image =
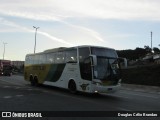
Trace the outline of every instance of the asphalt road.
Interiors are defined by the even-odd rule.
[[[32,87],[28,82],[24,81],[23,76],[18,76],[14,75],[10,77],[4,76],[0,76],[0,111],[19,111],[23,112],[24,111],[53,111],[57,112],[58,111],[62,111],[67,112],[68,110],[70,115],[71,113],[71,116],[73,111],[73,116],[75,115],[74,111],[82,111],[83,115],[85,110],[86,114],[90,114],[89,112],[87,113],[87,111],[95,111],[95,114],[103,111],[105,112],[108,111],[117,111],[121,113],[126,112],[124,113],[129,113],[135,111],[150,111],[160,111],[160,94],[156,93],[151,93],[135,91],[124,89],[121,90],[116,93],[112,94],[104,94],[98,95],[84,94],[80,93],[76,95],[72,94],[67,91],[66,90],[48,86]],[[104,115],[103,112],[102,115]]]

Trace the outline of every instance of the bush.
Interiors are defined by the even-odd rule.
[[[124,69],[122,71],[122,83],[132,84],[145,85],[156,86],[160,86],[160,65],[153,65],[151,66],[135,67],[136,68]]]

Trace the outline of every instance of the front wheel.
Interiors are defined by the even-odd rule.
[[[70,81],[69,84],[68,89],[69,87],[70,92],[75,94],[77,92],[76,83],[74,81]]]

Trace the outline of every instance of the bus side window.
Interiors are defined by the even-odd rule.
[[[46,63],[46,55],[45,54],[41,54],[39,58],[39,64],[43,64]]]
[[[35,64],[39,64],[39,61],[40,55],[35,55],[34,57],[33,55],[34,61],[33,63]]]
[[[29,64],[33,64],[34,60],[33,62],[33,56],[29,56]]]
[[[31,64],[35,64],[35,56],[33,54],[31,57]]]
[[[46,56],[46,63],[54,63],[55,59],[54,61],[55,55],[55,53],[48,53]]]
[[[56,55],[55,63],[64,63],[65,61],[65,56],[64,52],[57,52]]]
[[[84,62],[85,59],[89,57],[90,54],[89,49],[88,47],[84,48],[79,48],[79,59],[80,63]]]
[[[39,64],[42,64],[43,62],[42,58],[42,54],[40,55],[39,56]]]
[[[77,61],[77,53],[76,49],[72,49],[74,50],[70,50],[66,51],[66,62],[69,63],[76,63]]]
[[[29,63],[29,56],[26,56],[25,61],[25,65],[28,65]]]
[[[92,80],[92,75],[91,64],[91,60],[89,56],[90,55],[89,48],[90,47],[85,47],[87,48],[79,48],[79,55],[80,67],[80,71],[82,79],[88,80]]]

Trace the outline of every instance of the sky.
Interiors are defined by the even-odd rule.
[[[92,45],[108,47],[113,48],[117,50],[134,49],[137,47],[144,48],[145,45],[151,46],[151,30],[153,33],[152,37],[153,43],[153,47],[157,47],[160,48],[159,43],[160,45],[160,0],[0,0],[0,59],[3,59],[4,47],[5,42],[5,52],[4,59],[15,60],[25,60],[25,55],[34,52],[35,34],[35,28],[32,26],[39,27],[36,38],[36,53],[41,52],[45,50],[60,47],[69,47],[81,45]]]

